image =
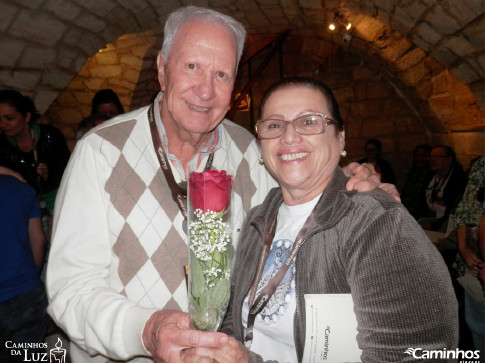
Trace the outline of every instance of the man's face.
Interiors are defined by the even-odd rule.
[[[231,95],[236,75],[237,54],[235,40],[227,30],[221,25],[196,21],[189,21],[180,28],[177,34],[167,62],[164,53],[159,53],[158,64],[159,83],[164,94],[160,107],[162,119],[166,128],[171,130],[176,129],[179,134],[187,133],[193,137],[199,137],[212,131],[222,120],[226,112],[231,99]]]
[[[365,158],[366,158],[368,162],[372,162],[376,160],[378,158],[379,154],[379,152],[376,146],[372,143],[369,143],[365,145],[364,153],[365,151]]]

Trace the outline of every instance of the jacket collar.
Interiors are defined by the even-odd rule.
[[[357,192],[347,192],[345,186],[348,179],[339,166],[335,171],[330,182],[322,195],[316,206],[316,214],[313,223],[307,232],[307,236],[332,227],[338,223],[347,213],[350,207],[351,203],[348,196]],[[280,188],[273,188],[269,193],[262,204],[252,218],[251,223],[259,232],[263,236],[270,217],[276,212],[283,201],[282,193]]]

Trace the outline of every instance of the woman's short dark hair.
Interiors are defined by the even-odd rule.
[[[101,104],[105,104],[110,103],[116,106],[118,110],[118,114],[124,113],[124,109],[117,94],[111,89],[102,89],[96,93],[92,100],[92,104],[91,115],[94,115],[98,113],[97,107]]]
[[[328,116],[337,122],[337,127],[339,130],[343,130],[344,126],[337,102],[333,93],[328,86],[317,80],[304,77],[287,77],[289,78],[284,78],[270,86],[264,93],[261,101],[260,114],[262,114],[267,99],[276,91],[297,86],[303,86],[317,91],[321,93],[327,102],[327,106],[330,114]]]
[[[28,97],[23,95],[19,91],[6,89],[0,91],[0,103],[7,104],[15,108],[17,112],[21,114],[25,117],[29,113],[31,114],[30,121],[35,122],[40,118],[39,114],[32,99]]]

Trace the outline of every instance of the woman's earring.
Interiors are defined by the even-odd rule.
[[[347,152],[344,150],[343,149],[340,153],[341,156],[344,157],[347,155]]]
[[[264,165],[264,161],[260,156],[259,160],[259,164],[261,165]]]

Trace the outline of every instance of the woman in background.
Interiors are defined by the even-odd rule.
[[[39,115],[31,99],[14,90],[2,90],[0,94],[0,166],[5,170],[19,173],[35,190],[43,208],[52,211],[54,207],[55,198],[62,176],[70,155],[64,136],[56,127],[46,124],[36,124]]]

